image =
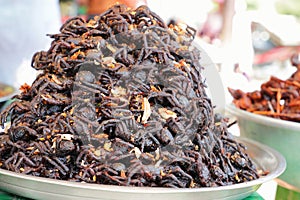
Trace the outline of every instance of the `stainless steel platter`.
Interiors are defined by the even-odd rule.
[[[260,169],[269,171],[269,174],[258,179],[250,182],[226,186],[210,188],[182,189],[162,188],[128,187],[120,186],[100,185],[84,183],[80,183],[43,178],[20,174],[1,169],[0,170],[0,189],[18,195],[29,198],[48,200],[53,199],[76,200],[91,199],[114,200],[164,200],[168,199],[177,200],[195,200],[199,199],[203,200],[210,199],[227,199],[229,200],[242,199],[250,195],[254,192],[264,183],[274,179],[283,173],[286,167],[286,162],[284,158],[281,154],[269,147],[249,139],[241,138],[237,139],[248,147],[247,152],[254,161],[257,167]]]

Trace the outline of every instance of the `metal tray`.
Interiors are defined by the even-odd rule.
[[[164,200],[168,199],[177,200],[192,200],[225,199],[232,200],[245,198],[253,193],[259,188],[261,184],[274,179],[283,173],[286,167],[286,162],[284,158],[281,154],[269,147],[249,139],[241,138],[237,139],[248,147],[247,152],[253,160],[258,168],[260,169],[269,171],[269,174],[253,181],[227,186],[208,188],[182,189],[164,188],[129,187],[121,186],[102,185],[83,183],[78,183],[31,176],[16,173],[5,170],[0,170],[0,188],[2,190],[28,198],[48,200],[53,199],[76,200],[91,199],[114,200]]]

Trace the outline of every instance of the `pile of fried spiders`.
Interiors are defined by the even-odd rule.
[[[187,25],[181,24],[167,26],[160,17],[144,5],[132,10],[123,5],[116,5],[87,22],[78,17],[70,19],[63,24],[58,34],[49,34],[53,41],[49,50],[37,52],[32,59],[31,67],[42,72],[36,78],[32,85],[23,84],[20,95],[15,96],[15,101],[1,113],[0,124],[7,129],[1,133],[0,154],[0,166],[4,169],[29,175],[69,181],[126,186],[188,188],[211,187],[235,184],[258,179],[259,175],[253,162],[245,151],[246,147],[240,143],[228,132],[226,121],[221,115],[214,114],[212,103],[205,91],[205,84],[201,75],[202,67],[199,63],[201,52],[192,45],[196,31]]]

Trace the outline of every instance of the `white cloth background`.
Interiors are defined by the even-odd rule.
[[[60,9],[58,0],[8,0],[0,0],[0,40],[1,38],[0,47],[0,81],[18,87],[25,82],[29,84],[33,81],[37,73],[30,65],[33,54],[38,51],[44,50],[48,50],[52,40],[46,34],[58,33],[61,25]]]

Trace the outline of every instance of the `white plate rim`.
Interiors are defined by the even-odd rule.
[[[300,132],[300,123],[284,120],[270,117],[252,113],[238,108],[233,104],[231,103],[226,105],[226,111],[227,111],[234,116],[239,117],[237,118],[242,118],[253,121],[260,124],[263,124],[276,127],[285,128],[298,131]]]

